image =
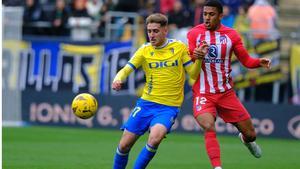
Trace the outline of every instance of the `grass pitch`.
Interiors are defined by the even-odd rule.
[[[115,150],[121,135],[121,131],[113,130],[91,129],[68,128],[58,127],[36,127],[10,128],[4,127],[2,131],[3,133],[3,154],[2,165],[3,169],[111,169]],[[237,137],[230,137],[218,136],[220,142],[223,165],[224,169],[300,169],[300,144],[299,140],[272,139],[266,138],[258,138],[257,142],[261,145],[263,152],[263,156],[259,159],[255,159],[241,143]],[[190,134],[182,134],[174,132],[164,140],[159,149],[157,154],[151,162],[147,169],[211,169],[208,158],[205,152],[204,141],[202,135]],[[139,152],[145,144],[148,133],[139,140],[131,151],[127,168],[132,168],[135,159]]]

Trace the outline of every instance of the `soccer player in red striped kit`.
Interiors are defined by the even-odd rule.
[[[256,138],[256,134],[249,114],[236,95],[233,89],[233,82],[230,74],[231,70],[231,57],[233,52],[238,59],[246,68],[257,68],[259,67],[270,68],[270,60],[266,58],[251,58],[243,45],[239,34],[234,30],[221,24],[221,20],[223,15],[222,4],[217,0],[209,0],[205,3],[203,11],[204,23],[196,26],[189,31],[187,36],[188,40],[189,49],[192,57],[197,58],[203,58],[201,71],[199,76],[193,87],[193,106],[194,116],[199,125],[204,129],[204,133],[206,150],[212,166],[216,169],[222,169],[220,153],[220,147],[216,136],[215,127],[215,122],[217,115],[222,118],[225,122],[233,124],[240,132],[239,136],[241,140],[256,158],[261,158],[261,149],[255,142]]]

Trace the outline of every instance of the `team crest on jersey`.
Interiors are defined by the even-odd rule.
[[[153,56],[154,54],[153,50],[151,53],[150,51],[150,55]]]
[[[227,39],[225,35],[221,35],[223,36],[220,36],[220,44],[226,44],[227,43]]]
[[[208,56],[212,58],[216,58],[217,56],[218,50],[217,52],[218,49],[216,45],[210,45],[208,52]]]
[[[174,53],[174,48],[170,48],[169,50],[170,50],[173,55]]]

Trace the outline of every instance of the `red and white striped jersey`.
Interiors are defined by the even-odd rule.
[[[204,24],[200,24],[189,31],[187,36],[188,40],[189,50],[192,57],[195,48],[200,45],[203,40],[207,42],[209,46],[208,52],[203,60],[202,65],[202,69],[200,73],[199,77],[193,86],[193,93],[221,93],[233,88],[233,82],[230,74],[231,72],[231,62],[232,52],[234,52],[238,59],[245,67],[250,68],[255,68],[260,66],[260,61],[256,58],[251,58],[244,47],[241,39],[238,33],[234,29],[221,25],[219,29],[215,31],[210,31],[205,28]]]

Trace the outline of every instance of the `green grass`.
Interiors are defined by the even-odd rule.
[[[111,169],[115,150],[121,135],[121,131],[111,130],[89,129],[80,129],[57,127],[37,127],[11,128],[3,127],[3,169]],[[300,169],[300,144],[299,140],[291,140],[260,138],[257,140],[263,150],[263,157],[260,159],[253,158],[248,151],[240,142],[237,137],[219,137],[222,153],[223,169]],[[158,152],[147,169],[209,169],[211,168],[205,152],[205,148],[202,135],[189,134],[171,133],[163,142],[160,147]],[[131,152],[129,160],[128,168],[132,168],[135,158],[146,142],[147,137],[142,137],[136,144]]]

